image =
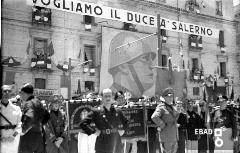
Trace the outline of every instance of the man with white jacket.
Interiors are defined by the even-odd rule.
[[[11,86],[7,85],[3,85],[2,88],[2,97],[0,107],[1,111],[0,118],[1,116],[0,124],[1,136],[0,141],[1,139],[0,148],[0,152],[3,153],[18,153],[18,149],[20,137],[21,129],[21,117],[22,115],[20,107],[17,106],[12,103],[10,99],[11,90]]]

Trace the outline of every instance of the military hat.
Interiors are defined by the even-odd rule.
[[[162,93],[162,96],[165,97],[170,94],[173,94],[174,93],[172,88],[168,87],[169,88],[164,89]]]
[[[33,84],[32,86],[30,83],[26,83],[26,85],[25,83],[21,89],[21,91],[26,93],[29,94],[33,94],[34,90]]]

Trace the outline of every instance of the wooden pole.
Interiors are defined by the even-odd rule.
[[[162,39],[160,25],[161,27],[160,22],[160,14],[157,14],[157,46],[158,44],[157,49],[157,65],[158,67],[162,67]],[[161,74],[160,73],[157,67],[156,72],[156,76],[155,91],[155,95],[160,95],[161,93],[161,82],[163,81],[159,80]]]
[[[158,44],[158,49],[157,47],[158,53],[158,66],[162,66],[162,41],[161,32],[160,25],[161,27],[160,20],[160,14],[157,14],[157,30]]]
[[[68,81],[69,79],[68,90],[68,98],[70,101],[71,97],[71,58],[69,58],[68,68],[69,72],[69,78]]]

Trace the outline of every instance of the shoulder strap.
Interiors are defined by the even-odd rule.
[[[14,125],[3,115],[0,111],[0,115],[11,125]]]

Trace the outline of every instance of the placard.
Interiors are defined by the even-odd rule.
[[[144,116],[144,112],[143,108],[133,108],[129,109],[122,109],[122,111],[124,115],[129,121],[129,127],[128,131],[126,131],[122,137],[129,138],[141,137],[145,137],[145,131]]]

